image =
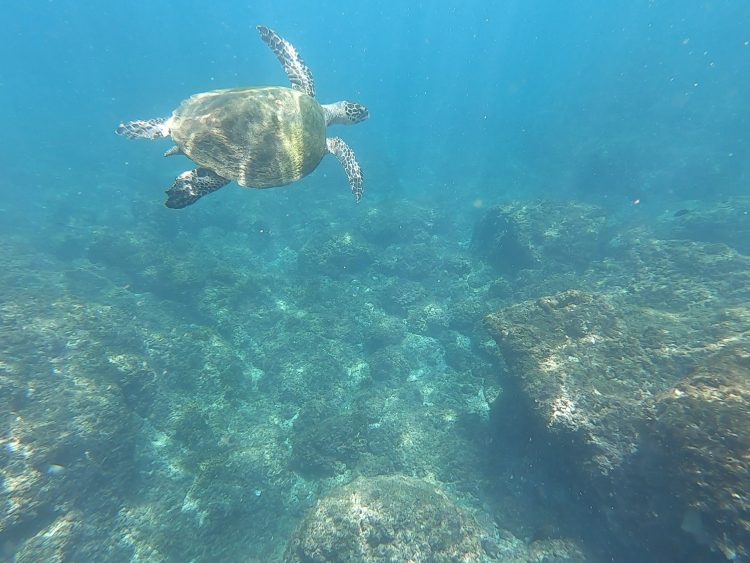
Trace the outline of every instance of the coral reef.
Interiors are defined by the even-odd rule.
[[[312,476],[321,475],[333,475],[345,471],[347,464],[352,465],[357,461],[363,451],[367,449],[367,421],[360,413],[354,412],[338,413],[332,405],[320,402],[313,402],[305,407],[294,422],[295,430],[292,443],[292,462],[294,467],[304,475]]]
[[[712,239],[724,217],[742,227],[739,200],[672,216],[625,223],[590,205],[525,201],[485,210],[458,206],[449,213],[402,199],[352,207],[346,193],[330,194],[332,205],[319,205],[323,181],[307,191],[260,193],[251,201],[234,193],[178,216],[126,202],[74,212],[63,201],[40,232],[0,236],[0,405],[8,421],[2,435],[0,546],[2,557],[19,561],[82,560],[277,561],[331,549],[358,550],[355,559],[432,555],[434,560],[577,561],[611,559],[630,551],[648,561],[696,553],[706,561],[747,555],[746,433],[750,266],[741,238],[728,228]],[[358,528],[351,499],[375,515]],[[700,217],[709,227],[686,226]]]
[[[86,548],[84,540],[96,521],[104,519],[116,509],[119,501],[131,487],[134,471],[132,460],[137,430],[123,394],[102,361],[103,342],[112,342],[116,335],[111,325],[98,325],[101,318],[121,323],[105,307],[85,303],[60,295],[51,303],[40,301],[39,296],[64,279],[51,262],[38,255],[23,242],[5,239],[0,249],[5,267],[0,276],[0,405],[6,422],[0,441],[3,454],[0,458],[0,553],[18,553],[18,560],[82,559]],[[20,286],[17,275],[24,272]]]
[[[461,303],[451,296],[452,273],[467,266],[452,259],[435,264],[423,275],[445,280],[440,292],[426,291],[416,269],[410,280],[372,258],[372,244],[384,245],[393,256],[411,244],[410,235],[435,237],[439,231],[433,213],[408,205],[399,216],[404,225],[386,243],[373,234],[363,237],[354,224],[344,222],[332,232],[330,211],[309,212],[310,222],[328,235],[311,242],[307,229],[290,233],[254,211],[240,221],[234,214],[216,210],[227,222],[206,214],[203,226],[173,218],[139,217],[138,229],[104,225],[90,228],[86,237],[57,225],[22,243],[3,237],[3,357],[0,399],[12,416],[4,436],[3,478],[9,483],[0,540],[4,554],[24,560],[78,559],[279,560],[291,528],[320,494],[355,477],[402,472],[443,478],[452,490],[475,496],[483,483],[480,440],[462,429],[469,423],[479,433],[487,426],[488,401],[496,392],[489,359],[468,361],[469,337],[449,327],[451,306]],[[409,282],[417,297],[386,308],[388,292]],[[428,261],[441,252],[422,243]],[[355,233],[353,245],[335,233]]]
[[[299,257],[300,268],[312,275],[326,275],[330,276],[345,275],[362,271],[372,262],[374,254],[366,242],[362,241],[357,233],[346,231],[315,238],[307,243],[301,250]]]

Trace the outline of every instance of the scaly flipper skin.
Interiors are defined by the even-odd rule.
[[[364,180],[361,168],[352,149],[340,138],[335,137],[326,139],[328,151],[336,157],[343,166],[350,184],[351,190],[355,197],[358,203],[361,199],[364,191],[363,186]]]
[[[158,118],[156,119],[131,121],[131,122],[120,124],[116,130],[116,134],[127,137],[131,139],[141,139],[154,140],[169,137],[170,133],[169,128],[169,118]]]
[[[284,70],[292,84],[292,88],[305,93],[314,98],[315,96],[315,89],[314,82],[311,71],[304,62],[294,46],[272,30],[264,26],[259,25],[257,28],[262,39],[274,53],[283,66]]]
[[[171,188],[165,192],[168,196],[165,206],[175,209],[183,208],[192,204],[202,197],[219,189],[229,183],[230,181],[205,168],[199,168],[181,174],[176,178],[175,182]]]

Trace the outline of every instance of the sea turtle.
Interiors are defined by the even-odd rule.
[[[133,121],[121,124],[116,130],[117,134],[136,139],[157,139],[171,137],[176,145],[163,156],[185,155],[197,164],[198,168],[180,174],[167,192],[166,207],[183,208],[234,180],[242,187],[267,188],[289,184],[311,173],[326,154],[334,154],[343,166],[355,198],[359,202],[363,193],[363,176],[353,150],[339,137],[326,137],[326,126],[334,124],[356,124],[370,117],[367,108],[361,104],[345,101],[322,105],[316,101],[313,77],[294,46],[267,27],[257,26],[260,36],[281,62],[292,86],[231,88],[196,94],[186,100],[167,118]]]

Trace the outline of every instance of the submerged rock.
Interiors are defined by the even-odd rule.
[[[732,347],[710,358],[692,374],[657,398],[644,440],[644,448],[649,456],[648,472],[663,479],[670,497],[680,504],[681,529],[691,535],[695,541],[718,550],[729,560],[750,556],[750,393],[750,336],[743,346]]]
[[[294,423],[294,432],[292,438],[292,466],[303,475],[314,477],[334,475],[345,470],[347,466],[355,464],[363,452],[367,450],[367,421],[363,415],[357,412],[339,413],[329,404],[312,402],[302,411]]]
[[[301,523],[290,539],[284,558],[287,563],[310,561],[356,561],[364,563],[386,561],[480,561],[483,554],[481,529],[472,516],[457,505],[438,487],[417,479],[398,476],[362,478],[336,490],[318,502]]]
[[[575,456],[593,477],[607,475],[634,451],[638,432],[637,426],[645,411],[644,396],[667,389],[677,378],[675,370],[656,365],[645,351],[638,334],[625,323],[615,305],[605,296],[573,290],[513,306],[488,317],[486,323],[516,379],[513,383],[543,428],[562,443],[575,443],[578,449]]]
[[[631,278],[609,292],[567,291],[511,306],[487,317],[485,323],[508,367],[502,399],[524,423],[501,419],[512,411],[496,407],[498,442],[503,444],[503,434],[517,434],[536,459],[545,459],[603,515],[611,533],[626,546],[639,546],[657,560],[695,557],[709,562],[719,551],[729,558],[746,554],[750,540],[748,528],[750,476],[747,469],[750,443],[748,351],[750,347],[750,260],[721,245],[665,241],[646,241],[630,251]]]
[[[116,507],[128,489],[134,474],[133,453],[137,427],[120,389],[110,378],[111,373],[103,355],[102,342],[109,338],[110,327],[124,321],[104,306],[80,301],[59,291],[65,278],[32,252],[9,254],[0,249],[5,269],[0,276],[0,407],[5,425],[0,440],[0,558],[14,558],[21,561],[81,560],[84,543],[68,540]],[[101,559],[106,547],[96,548],[92,548],[90,559]],[[14,282],[22,271],[25,280],[20,287]],[[93,319],[101,319],[102,327],[96,327]],[[33,267],[24,263],[34,261]]]
[[[539,539],[528,544],[506,530],[499,529],[484,513],[475,514],[455,502],[437,485],[412,477],[391,475],[368,478],[361,477],[321,498],[304,518],[291,536],[283,559],[285,563],[344,561],[368,563],[402,561],[459,562],[490,562],[535,563],[539,562],[586,563],[587,557],[574,541],[564,538]]]
[[[411,245],[415,239],[427,237],[451,229],[451,223],[443,212],[433,207],[423,207],[408,201],[400,200],[391,203],[387,200],[380,203],[378,207],[371,206],[365,214],[359,227],[364,237],[372,244],[383,247],[391,245]]]
[[[544,201],[534,204],[513,203],[489,209],[475,227],[471,247],[498,271],[510,275],[515,274],[524,269],[548,269],[557,271],[576,270],[584,267],[591,261],[601,257],[606,219],[604,210],[594,206],[578,203],[562,203]]]
[[[714,205],[694,207],[688,207],[677,210],[661,227],[665,235],[670,238],[719,243],[723,243],[746,255],[750,255],[750,197],[734,197]]]

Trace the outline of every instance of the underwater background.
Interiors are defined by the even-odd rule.
[[[36,0],[3,4],[0,43],[0,397],[0,561],[749,561],[750,555],[750,5],[743,1],[520,2],[118,2]],[[356,205],[339,162],[328,156],[310,176],[283,189],[243,190],[232,184],[180,211],[165,208],[163,191],[193,165],[185,157],[161,158],[170,141],[129,141],[114,134],[122,121],[166,117],[192,93],[237,86],[289,84],[283,70],[254,27],[267,24],[295,46],[312,71],[321,103],[349,99],[368,106],[371,119],[354,127],[332,127],[355,151],[365,175],[365,197]]]

